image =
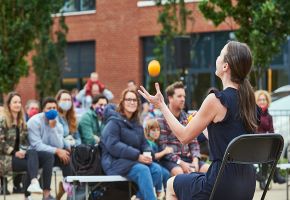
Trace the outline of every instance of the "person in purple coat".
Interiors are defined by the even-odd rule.
[[[255,96],[257,105],[259,106],[261,110],[260,119],[260,123],[257,129],[257,133],[274,133],[273,122],[273,121],[272,117],[268,111],[268,108],[271,102],[271,97],[269,93],[267,91],[263,90],[259,90],[255,92]],[[260,183],[260,189],[264,189],[266,185],[266,180],[268,172],[268,168],[269,168],[268,164],[262,164],[260,167],[260,171],[257,175],[257,178]],[[284,177],[280,175],[279,170],[276,168],[273,178],[274,183],[277,183],[282,184],[286,182]]]

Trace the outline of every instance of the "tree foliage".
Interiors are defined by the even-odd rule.
[[[285,42],[290,31],[290,0],[261,0],[257,1],[247,0],[234,1],[230,0],[204,0],[198,5],[205,18],[210,19],[216,26],[227,20],[231,19],[239,25],[239,29],[235,33],[238,40],[247,43],[250,47],[253,54],[256,79],[256,84],[261,88],[261,76],[270,65],[274,56],[278,54],[281,50],[281,47]]]
[[[162,62],[163,62],[164,57],[164,47],[172,42],[175,36],[179,35],[183,35],[186,34],[187,21],[190,20],[192,21],[193,19],[191,15],[192,11],[187,9],[184,0],[166,0],[168,1],[162,3],[162,0],[156,0],[156,4],[159,8],[158,14],[159,13],[157,21],[162,25],[162,28],[160,32],[159,36],[155,37],[155,41],[157,44],[157,46],[155,50],[154,48],[154,52],[158,59]]]
[[[156,4],[159,9],[158,12],[158,17],[157,21],[162,27],[159,35],[154,38],[155,44],[156,42],[156,47],[153,51],[156,59],[160,61],[161,65],[168,67],[173,64],[168,61],[169,60],[165,61],[165,51],[169,49],[166,53],[171,53],[174,51],[173,46],[173,40],[176,36],[181,35],[186,35],[187,22],[189,21],[193,22],[192,11],[186,8],[186,4],[185,4],[184,0],[170,0],[164,1],[160,0],[156,0]],[[167,85],[167,79],[166,68],[162,67],[163,72],[158,78],[158,82],[162,85]],[[157,80],[151,80],[150,89],[154,88],[154,82]],[[171,57],[168,54],[167,57]]]
[[[45,21],[52,21],[51,14],[59,11],[63,4],[63,0],[45,0],[41,1],[37,0],[2,0],[0,6],[0,94],[8,92],[14,89],[15,85],[19,82],[20,77],[28,75],[28,69],[29,67],[26,60],[27,55],[34,47],[35,42],[38,41],[41,34],[47,34],[50,32],[43,32],[43,26],[49,26],[52,24]]]
[[[44,21],[43,25],[39,32],[38,39],[35,44],[35,48],[36,54],[33,58],[33,67],[37,78],[37,82],[36,86],[40,99],[47,96],[54,96],[61,87],[61,67],[64,56],[64,51],[66,44],[66,39],[67,27],[63,16],[55,19],[58,25],[57,30],[53,33],[54,29],[52,27],[53,22],[52,19]]]

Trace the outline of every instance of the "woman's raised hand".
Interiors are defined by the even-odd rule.
[[[142,86],[139,87],[142,89],[137,91],[150,103],[153,104],[155,108],[160,108],[161,106],[164,102],[164,98],[160,90],[159,84],[157,83],[155,83],[156,92],[155,96],[149,94],[146,89]]]

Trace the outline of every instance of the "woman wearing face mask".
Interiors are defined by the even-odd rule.
[[[82,143],[81,142],[80,136],[77,130],[77,121],[73,105],[73,100],[68,90],[59,90],[56,96],[56,99],[58,103],[58,108],[59,116],[58,118],[64,129],[64,137],[67,142],[72,146],[76,146]]]
[[[257,129],[257,133],[274,133],[273,122],[272,117],[268,111],[268,108],[271,102],[271,97],[269,93],[267,91],[263,90],[259,90],[255,92],[255,97],[257,105],[261,108],[260,123]],[[268,172],[268,164],[262,164],[259,171],[260,171],[257,175],[257,179],[260,183],[260,187],[263,191],[266,185],[266,180]],[[279,170],[277,169],[276,169],[273,177],[273,181],[276,183],[282,184],[286,182],[284,177],[279,174]]]
[[[28,100],[25,106],[25,110],[26,110],[25,116],[26,122],[33,116],[39,113],[40,110],[39,101],[38,101],[34,99],[29,99],[31,100]]]

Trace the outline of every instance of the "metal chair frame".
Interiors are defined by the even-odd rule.
[[[220,169],[219,170],[217,177],[210,196],[210,200],[214,199],[214,195],[227,163],[246,164],[254,164],[267,163],[272,164],[269,177],[268,178],[267,183],[262,195],[261,199],[264,200],[271,180],[274,174],[275,168],[279,159],[283,149],[284,143],[283,137],[279,134],[247,134],[236,137],[229,144],[225,152]]]

